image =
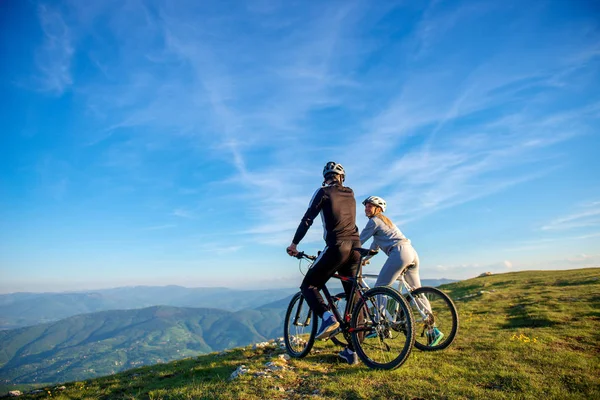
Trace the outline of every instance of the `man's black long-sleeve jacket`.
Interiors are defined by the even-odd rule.
[[[358,229],[356,225],[356,203],[354,194],[351,188],[336,183],[331,185],[321,187],[315,192],[307,210],[298,227],[292,242],[298,244],[303,238],[319,213],[321,214],[324,228],[324,239],[328,245],[332,245],[341,240],[358,240]]]

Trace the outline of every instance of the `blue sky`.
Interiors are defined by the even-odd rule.
[[[0,112],[0,292],[76,290],[131,285],[221,286],[255,288],[296,286],[301,280],[296,261],[284,253],[314,191],[320,184],[323,165],[331,159],[343,164],[358,200],[375,194],[388,200],[388,214],[412,241],[421,258],[421,277],[465,279],[486,271],[503,272],[531,269],[561,269],[600,266],[600,25],[598,5],[591,1],[402,1],[398,2],[342,1],[312,2],[268,1],[11,1],[0,2],[0,88],[3,94]],[[315,224],[299,248],[313,254],[322,247],[321,224]],[[377,272],[385,257],[380,254],[366,272]],[[361,229],[367,221],[359,203],[357,224]]]

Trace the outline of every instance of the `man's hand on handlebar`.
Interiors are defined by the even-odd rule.
[[[293,243],[291,243],[287,248],[286,250],[287,254],[291,256],[295,256],[298,254],[297,245]]]

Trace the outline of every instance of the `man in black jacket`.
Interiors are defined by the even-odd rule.
[[[339,327],[339,323],[330,311],[326,302],[319,291],[336,271],[343,276],[353,276],[359,266],[360,255],[352,249],[360,247],[360,242],[356,220],[356,202],[352,189],[343,185],[345,178],[345,172],[342,165],[328,161],[323,170],[324,181],[322,187],[317,190],[311,200],[308,208],[298,227],[292,242],[286,250],[291,257],[298,253],[297,246],[304,237],[316,217],[321,214],[324,230],[324,239],[327,245],[307,273],[300,287],[304,297],[311,308],[321,319],[320,329],[317,334],[316,339],[327,338]],[[352,364],[357,363],[357,358],[352,349],[346,349],[339,354],[343,359]],[[342,282],[348,299],[350,298],[352,286],[351,282]]]

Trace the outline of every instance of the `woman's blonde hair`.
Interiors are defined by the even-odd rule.
[[[391,228],[394,226],[393,222],[386,216],[384,215],[382,210],[381,207],[377,206],[375,206],[375,211],[373,215],[373,217],[377,217],[381,219],[385,224]]]

